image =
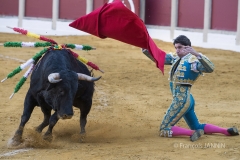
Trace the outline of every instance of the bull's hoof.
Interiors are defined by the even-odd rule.
[[[35,130],[36,132],[41,133],[43,131],[38,127],[36,127]]]
[[[84,143],[85,137],[86,137],[86,133],[80,133],[80,141],[79,139],[80,143]]]
[[[44,140],[50,142],[52,142],[53,138],[54,137],[50,134],[45,135],[47,134],[45,134],[43,137]]]
[[[21,144],[22,142],[23,144],[23,141],[22,136],[18,135],[14,135],[14,136],[9,143],[10,146],[17,146]]]
[[[43,125],[38,125],[40,126],[35,127],[35,131],[39,133],[42,133],[42,130],[45,128],[41,126]]]

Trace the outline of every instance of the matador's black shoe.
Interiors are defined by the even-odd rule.
[[[196,130],[190,137],[191,142],[192,141],[196,141],[197,140],[204,134],[204,130],[200,129]]]
[[[236,127],[232,127],[232,128],[227,129],[227,132],[232,136],[240,135],[239,134],[238,129]]]

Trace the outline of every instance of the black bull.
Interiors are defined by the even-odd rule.
[[[87,116],[91,108],[92,104],[92,99],[94,91],[94,81],[100,79],[100,77],[96,78],[90,76],[90,72],[86,66],[71,55],[70,51],[65,49],[60,50],[49,50],[44,56],[38,63],[35,67],[33,71],[31,76],[30,87],[26,95],[24,103],[24,108],[19,127],[15,133],[13,139],[15,143],[22,142],[22,136],[24,127],[30,118],[30,117],[35,106],[40,106],[44,116],[43,122],[36,128],[36,131],[41,132],[45,127],[49,125],[48,129],[44,135],[44,139],[52,140],[52,130],[55,125],[59,119],[70,119],[73,115],[73,110],[72,105],[80,109],[80,122],[81,134],[85,134],[85,128],[87,121]],[[51,110],[54,110],[54,112],[51,116]]]

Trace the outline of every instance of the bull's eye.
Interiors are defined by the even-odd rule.
[[[64,91],[62,90],[60,90],[59,93],[60,95],[64,95]]]

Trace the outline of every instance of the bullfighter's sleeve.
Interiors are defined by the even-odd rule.
[[[176,53],[175,53],[169,52],[171,53],[167,53],[165,57],[165,61],[164,64],[167,65],[172,65],[174,61],[174,59],[175,61],[177,57],[178,57]]]
[[[142,52],[150,59],[154,62],[155,62],[155,60],[152,56],[147,49],[142,49]]]
[[[213,72],[214,68],[214,65],[206,56],[202,55],[198,57],[197,57],[200,63],[197,64],[197,70],[201,72],[204,72],[209,73]]]
[[[173,63],[174,59],[174,58],[176,55],[172,53],[167,53],[165,57],[165,61],[164,64],[167,65],[171,65]],[[147,49],[142,49],[142,52],[150,59],[154,62],[155,62],[154,58],[153,58]]]

